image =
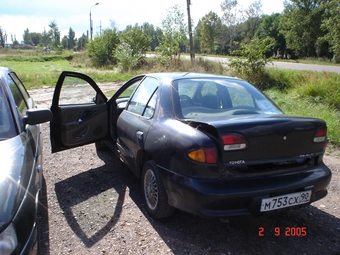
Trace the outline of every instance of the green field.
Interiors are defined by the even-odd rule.
[[[133,76],[130,74],[120,74],[109,68],[96,68],[92,67],[88,64],[88,60],[85,53],[76,53],[68,52],[62,55],[47,54],[42,52],[30,51],[18,51],[19,53],[11,51],[9,54],[4,54],[0,49],[0,66],[3,66],[11,68],[15,71],[28,89],[38,88],[46,86],[55,86],[59,76],[62,71],[72,71],[84,73],[92,77],[96,82],[115,81],[125,81]],[[34,54],[31,57],[30,53]]]

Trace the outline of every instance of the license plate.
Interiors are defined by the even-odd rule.
[[[261,207],[260,211],[262,212],[275,210],[288,207],[304,204],[310,202],[311,194],[311,190],[306,191],[294,193],[273,197],[262,199]]]

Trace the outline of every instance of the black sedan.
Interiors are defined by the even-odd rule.
[[[49,121],[52,117],[50,109],[36,109],[35,104],[18,77],[11,69],[0,67],[0,160],[1,164],[0,181],[0,254],[37,254],[38,243],[37,224],[37,218],[38,208],[42,187],[42,138],[40,134],[40,123]]]
[[[326,196],[331,177],[331,170],[322,162],[327,142],[327,129],[325,121],[315,118],[297,117],[285,115],[279,108],[250,84],[240,79],[213,75],[189,73],[162,73],[137,76],[127,82],[108,100],[91,78],[82,74],[63,71],[56,86],[51,109],[55,118],[51,122],[51,145],[54,152],[96,142],[97,148],[106,146],[112,150],[141,181],[142,192],[147,211],[153,218],[163,218],[171,215],[176,208],[205,217],[224,217],[238,215],[256,215],[277,210],[305,206]],[[76,87],[79,95],[72,96],[72,87]],[[80,91],[88,91],[85,97],[80,95]]]

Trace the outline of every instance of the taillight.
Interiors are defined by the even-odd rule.
[[[313,142],[317,143],[321,143],[326,141],[327,129],[328,128],[324,127],[322,128],[321,128],[317,131],[315,135],[314,134]]]
[[[215,148],[202,148],[200,149],[199,149],[191,151],[187,154],[189,158],[193,160],[201,163],[216,164],[217,162],[217,152]]]
[[[223,135],[222,138],[223,143],[224,147],[224,151],[228,151],[245,149],[247,146],[247,144],[245,140],[242,136],[234,134],[229,134],[227,135]]]

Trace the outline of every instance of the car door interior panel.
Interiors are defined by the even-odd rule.
[[[61,119],[61,129],[62,133],[61,137],[63,145],[68,146],[73,146],[79,144],[87,143],[96,139],[100,139],[105,137],[107,133],[108,129],[108,121],[107,108],[105,103],[103,104],[93,104],[79,107],[79,105],[74,105],[60,106],[59,108]]]

